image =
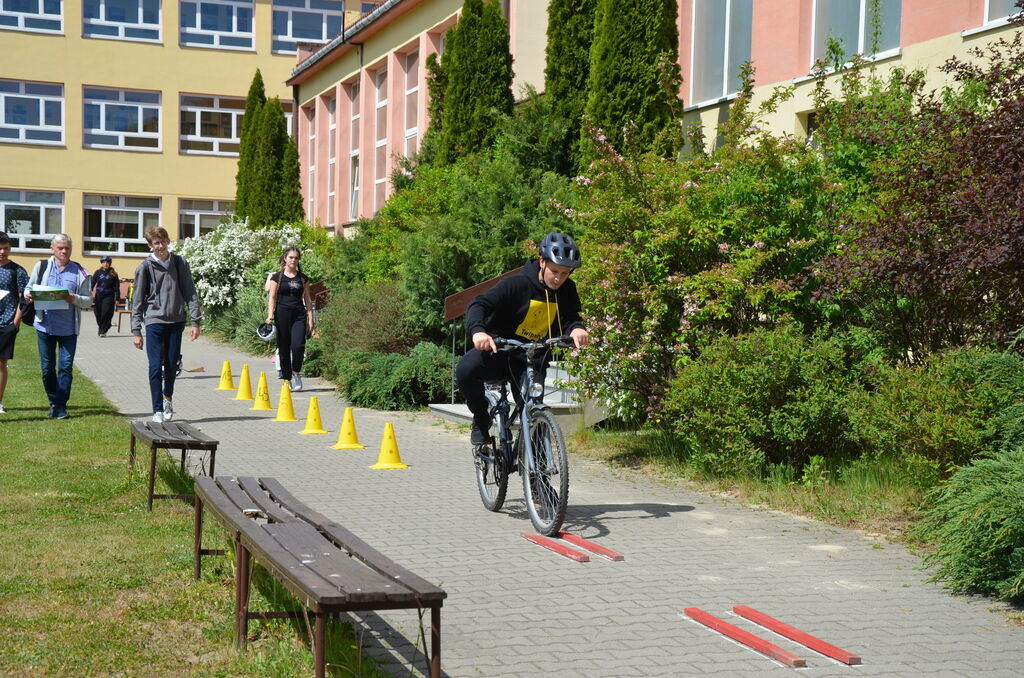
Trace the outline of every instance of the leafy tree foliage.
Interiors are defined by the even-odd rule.
[[[241,124],[238,167],[236,174],[236,214],[240,217],[248,217],[249,203],[251,192],[250,187],[253,168],[253,151],[255,132],[261,111],[266,102],[265,90],[261,72],[257,69],[250,86],[246,100],[245,110]]]
[[[444,99],[448,84],[447,75],[436,53],[431,53],[425,60],[426,75],[429,101],[428,106],[428,128],[424,135],[419,154],[418,162],[426,163],[433,162],[437,155],[437,147],[443,126],[443,119]]]
[[[590,70],[590,53],[593,36],[596,0],[552,0],[548,7],[548,18],[545,78],[545,96],[553,101],[555,124],[565,126],[564,138],[560,140],[556,148],[560,153],[556,170],[566,175],[581,173],[585,164],[583,160],[581,130],[582,118],[587,100],[587,86]]]
[[[591,124],[602,131],[614,148],[621,151],[626,147],[626,126],[636,129],[628,137],[643,151],[655,149],[663,153],[673,150],[681,107],[678,97],[679,84],[677,10],[677,0],[597,0],[588,89],[588,98],[585,111]]]
[[[280,212],[277,218],[284,221],[301,221],[305,215],[301,190],[299,154],[294,139],[288,136],[285,141],[284,155],[282,159],[279,205]]]
[[[441,68],[447,81],[441,114],[442,121],[437,144],[437,161],[450,164],[458,158],[487,149],[495,137],[496,124],[501,116],[511,114],[514,99],[511,91],[512,75],[512,58],[510,53],[508,29],[498,1],[465,0],[459,21],[448,33],[447,47],[441,61]]]
[[[251,192],[248,201],[248,215],[254,224],[263,225],[302,217],[301,195],[298,191],[298,170],[297,153],[287,131],[285,118],[279,100],[275,97],[267,101],[260,114],[253,142],[253,162],[249,185]],[[286,163],[286,151],[290,148],[291,159]]]

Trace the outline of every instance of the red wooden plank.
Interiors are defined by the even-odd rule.
[[[565,531],[560,531],[557,536],[562,539],[582,548],[594,554],[616,562],[625,560],[623,555],[579,536]]]
[[[858,665],[862,663],[860,657],[832,645],[818,638],[780,621],[748,606],[738,605],[733,608],[734,613],[822,654],[849,665]]]
[[[513,270],[448,296],[444,300],[444,321],[449,322],[464,314],[470,302],[477,296],[487,291],[503,278],[519,273],[523,267],[519,267]]]
[[[577,562],[589,562],[589,556],[566,546],[546,537],[533,533],[522,531],[520,535],[527,540]]]
[[[767,641],[737,627],[696,607],[688,607],[684,611],[689,617],[719,632],[728,637],[788,666],[795,668],[806,667],[806,661]]]

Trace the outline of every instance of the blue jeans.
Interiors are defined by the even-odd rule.
[[[56,336],[37,330],[37,342],[40,359],[43,386],[52,407],[56,410],[64,410],[70,397],[73,374],[72,367],[77,346],[77,335]]]
[[[180,353],[185,322],[169,324],[151,324],[145,326],[145,342],[149,367],[149,379],[152,403],[154,413],[163,411],[163,397],[173,397],[178,357]]]

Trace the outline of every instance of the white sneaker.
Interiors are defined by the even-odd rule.
[[[290,389],[293,391],[301,391],[303,387],[301,376],[297,374],[293,374],[291,381]]]
[[[154,412],[152,419],[152,423],[163,423],[165,420],[163,412]]]
[[[6,412],[6,411],[3,405],[2,401],[0,401],[0,414],[2,414]]]
[[[163,421],[171,421],[175,413],[173,407],[172,399],[164,396],[163,403]]]

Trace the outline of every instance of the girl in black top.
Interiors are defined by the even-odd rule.
[[[282,379],[290,381],[291,391],[302,390],[301,370],[307,333],[312,333],[314,324],[313,308],[308,282],[299,265],[301,253],[297,248],[287,247],[280,257],[280,271],[272,275],[268,284],[268,314],[265,322],[275,324],[281,374]]]
[[[112,258],[106,255],[100,258],[101,266],[92,276],[92,295],[99,336],[105,337],[111,326],[120,284],[118,274],[112,267]]]

